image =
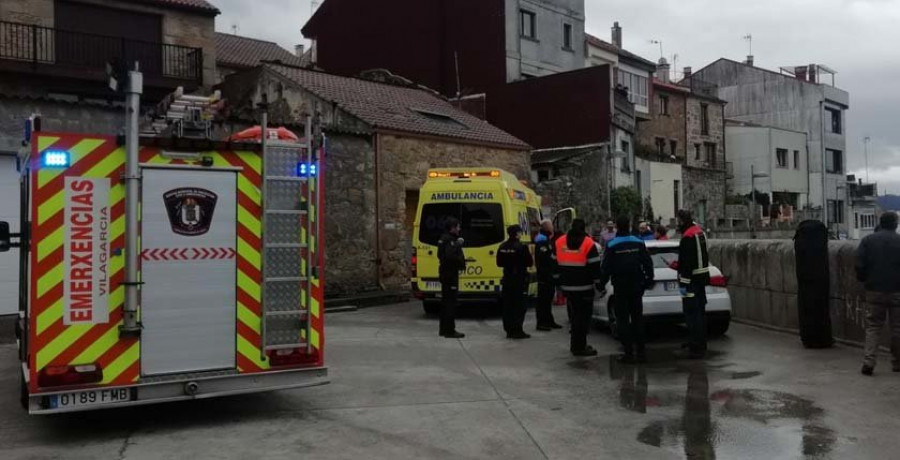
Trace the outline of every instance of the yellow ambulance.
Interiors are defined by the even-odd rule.
[[[439,310],[441,286],[438,272],[437,243],[443,233],[446,220],[451,217],[459,219],[467,264],[465,272],[460,275],[459,298],[460,302],[496,302],[500,299],[502,271],[496,264],[496,256],[499,246],[507,239],[506,228],[516,223],[523,228],[522,241],[532,247],[533,237],[539,232],[541,219],[541,198],[512,174],[496,168],[465,168],[461,169],[429,169],[427,179],[420,192],[420,199],[413,231],[412,272],[412,289],[414,296],[422,301],[426,313],[435,314]],[[529,291],[530,296],[536,295],[536,284],[532,269]]]

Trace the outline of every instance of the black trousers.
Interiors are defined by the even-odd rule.
[[[589,330],[592,316],[594,295],[593,290],[584,292],[566,292],[567,299],[570,303],[572,311],[572,318],[570,346],[570,350],[573,352],[584,350],[587,346],[587,337]]]
[[[502,309],[503,324],[504,330],[507,334],[511,334],[523,332],[523,327],[526,311],[526,306],[524,300],[524,291],[527,280],[523,279],[504,279],[502,283],[502,300],[503,304]]]
[[[455,322],[456,309],[458,302],[458,279],[442,280],[442,300],[440,314],[440,319],[439,334],[443,335],[452,333],[456,331]]]
[[[638,292],[630,293],[617,291],[615,297],[615,312],[618,325],[619,337],[626,355],[632,355],[636,351],[638,355],[644,355],[646,339],[643,312],[643,292]]]
[[[555,320],[552,311],[553,301],[555,294],[555,288],[553,284],[549,282],[538,282],[538,294],[536,308],[536,320],[537,326],[549,326],[555,324]]]
[[[688,344],[689,350],[693,353],[705,353],[707,349],[707,327],[706,308],[707,300],[705,286],[693,284],[688,288],[688,297],[683,297],[683,310],[688,331]]]

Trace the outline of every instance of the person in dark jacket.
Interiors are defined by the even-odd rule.
[[[445,232],[438,241],[439,274],[442,290],[442,302],[440,318],[439,336],[456,339],[465,337],[465,335],[456,331],[455,322],[455,312],[458,301],[459,275],[465,268],[465,256],[463,250],[464,241],[460,236],[460,222],[454,218],[449,218],[445,224]]]
[[[526,308],[524,294],[528,284],[528,269],[534,264],[528,248],[519,240],[523,229],[518,225],[512,225],[507,230],[508,240],[502,244],[498,250],[496,260],[498,267],[503,268],[502,288],[503,316],[503,325],[508,339],[526,339],[532,337],[523,330]]]
[[[600,284],[602,259],[595,243],[586,233],[586,222],[581,219],[575,219],[569,232],[556,241],[553,257],[555,265],[554,278],[560,290],[564,292],[572,307],[572,320],[570,350],[574,356],[595,356],[598,352],[586,343],[593,309],[594,289],[604,290]]]
[[[900,236],[897,232],[898,216],[895,212],[886,212],[880,218],[879,231],[864,238],[857,249],[856,262],[857,278],[865,284],[867,306],[866,327],[866,336],[862,374],[871,376],[874,371],[881,332],[888,317],[890,322],[890,347],[893,359],[892,366],[894,372],[900,372]]]
[[[686,324],[689,334],[689,339],[687,345],[689,358],[702,359],[707,352],[706,289],[710,282],[709,258],[707,249],[706,236],[701,227],[694,222],[691,213],[686,210],[678,211],[678,228],[682,234],[679,248],[678,277]]]
[[[536,307],[537,331],[548,331],[562,328],[562,326],[556,323],[552,311],[552,305],[555,292],[555,287],[552,276],[553,272],[553,260],[552,262],[554,227],[550,220],[543,220],[540,232],[535,239],[535,261],[537,270],[538,294]]]
[[[642,301],[645,290],[653,285],[654,277],[653,263],[644,241],[635,236],[629,235],[627,231],[620,231],[614,239],[609,242],[603,255],[601,285],[605,286],[611,278],[615,293],[614,304],[617,326],[624,353],[619,359],[623,363],[646,362],[645,343],[645,336]],[[617,228],[627,229],[628,224],[628,216],[617,218]]]

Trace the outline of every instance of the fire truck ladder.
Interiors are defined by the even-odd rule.
[[[321,158],[311,129],[312,117],[306,120],[306,137],[298,144],[268,139],[264,141],[263,176],[263,207],[264,211],[262,272],[263,280],[261,329],[264,355],[267,351],[284,352],[304,347],[308,353],[311,346],[309,312],[311,303],[315,301],[312,297],[311,288],[319,273],[317,248],[319,213],[316,204],[320,202],[317,175],[321,167]],[[268,132],[265,120],[261,132]]]

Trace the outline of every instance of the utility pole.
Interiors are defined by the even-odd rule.
[[[863,140],[864,145],[865,157],[865,162],[866,184],[870,183],[869,180],[869,175],[868,152],[868,148],[870,141],[871,143],[871,139],[869,136],[865,136]]]

